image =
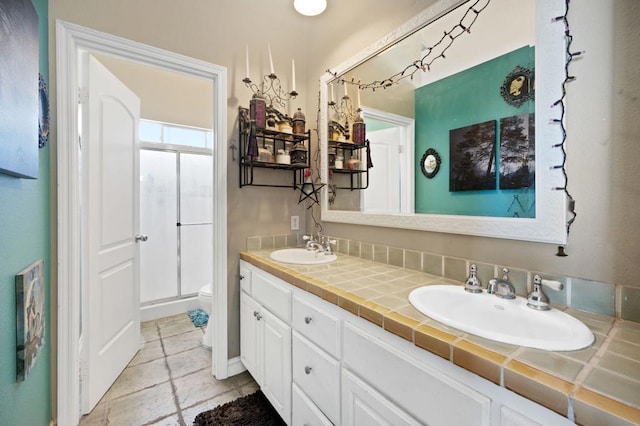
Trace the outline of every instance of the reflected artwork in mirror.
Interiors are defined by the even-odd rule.
[[[563,162],[563,153],[557,147],[563,137],[553,106],[562,95],[564,72],[564,27],[553,19],[564,13],[563,3],[552,0],[526,0],[515,2],[508,0],[441,0],[355,56],[326,72],[320,79],[321,105],[319,136],[322,181],[340,187],[345,175],[328,174],[329,123],[338,123],[346,129],[347,139],[353,120],[337,115],[331,104],[350,102],[366,124],[366,134],[375,168],[369,169],[363,191],[336,190],[332,204],[327,202],[326,191],[322,199],[322,220],[327,221],[564,244],[566,240],[566,201],[563,191],[553,190],[564,185],[562,172],[555,167]],[[428,156],[427,149],[432,149],[437,155]],[[436,158],[438,166],[431,170]]]

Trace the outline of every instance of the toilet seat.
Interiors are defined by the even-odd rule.
[[[201,288],[198,293],[200,297],[212,297],[213,291],[213,285],[210,283]]]

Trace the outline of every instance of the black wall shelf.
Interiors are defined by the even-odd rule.
[[[248,109],[240,106],[239,111],[239,184],[240,188],[247,186],[282,187],[295,189],[304,182],[304,170],[309,168],[309,150],[310,130],[302,134],[294,134],[271,129],[254,129],[260,155],[256,157],[249,156],[247,152],[251,130],[251,123]],[[279,150],[287,150],[290,154],[295,145],[302,141],[307,149],[306,163],[282,164],[275,162]],[[288,172],[292,173],[292,184],[270,183],[266,181],[266,174],[262,174],[258,179],[256,169],[268,169]]]

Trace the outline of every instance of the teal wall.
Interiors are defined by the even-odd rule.
[[[529,208],[535,201],[535,189],[521,190],[482,190],[453,192],[449,192],[449,131],[467,126],[496,119],[496,158],[498,158],[499,132],[499,120],[505,117],[534,112],[534,101],[528,101],[519,107],[511,106],[501,97],[500,88],[508,75],[517,65],[533,70],[534,66],[534,47],[524,47],[514,51],[417,89],[415,95],[415,149],[415,213],[447,214],[502,217],[512,217],[517,210],[519,217],[534,217],[535,208]],[[420,161],[427,148],[434,148],[441,156],[442,162],[439,172],[435,177],[428,179],[421,172]],[[514,195],[518,196],[520,203],[527,206],[527,213],[514,204]],[[495,167],[497,175],[500,168]]]
[[[50,260],[49,188],[50,178],[49,156],[50,149],[48,144],[45,148],[39,150],[39,180],[20,179],[0,174],[0,424],[16,426],[25,425],[31,426],[48,425],[51,417],[51,355]],[[45,344],[36,362],[25,381],[16,383],[16,317],[14,281],[16,273],[28,266],[37,259],[43,259],[45,266],[46,319]],[[39,17],[40,72],[48,82],[48,5],[46,0],[32,0]]]

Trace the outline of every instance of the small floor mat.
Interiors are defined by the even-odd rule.
[[[244,426],[285,426],[286,424],[280,417],[276,411],[266,398],[260,390],[254,393],[219,406],[211,410],[202,412],[195,417],[193,426],[229,426],[233,425]]]
[[[195,327],[201,327],[206,326],[208,322],[209,316],[203,309],[197,309],[193,310],[188,310],[188,315]]]

